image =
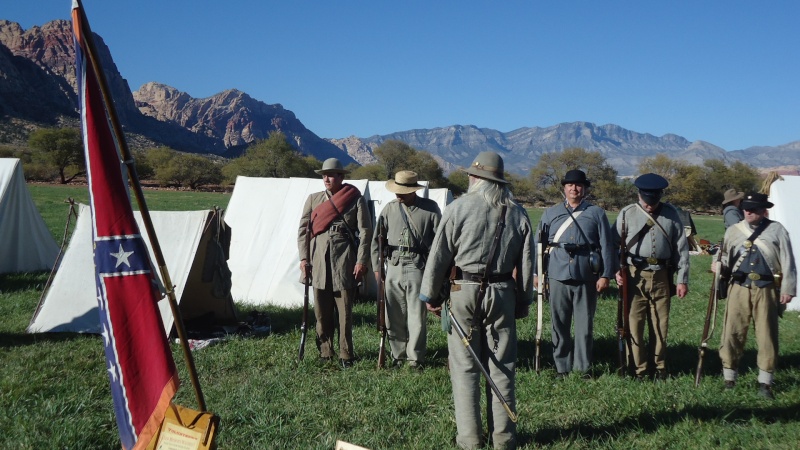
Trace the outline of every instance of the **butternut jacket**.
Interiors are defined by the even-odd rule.
[[[312,286],[316,289],[326,289],[326,278],[330,276],[333,292],[357,287],[357,282],[353,275],[355,264],[360,263],[369,268],[369,254],[372,231],[371,217],[365,200],[362,195],[348,207],[340,211],[344,220],[338,218],[334,220],[328,230],[310,239],[310,252],[312,268]],[[325,191],[309,195],[305,203],[298,231],[298,245],[300,260],[305,259],[306,251],[305,239],[306,227],[313,209],[328,199]],[[352,238],[344,226],[345,222],[357,239],[357,243],[352,242]],[[326,264],[327,257],[331,264]]]

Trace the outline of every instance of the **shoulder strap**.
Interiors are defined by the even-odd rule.
[[[584,210],[578,211],[574,214],[569,210],[566,203],[564,203],[565,210],[566,210],[570,217],[571,221],[569,220],[565,221],[559,229],[554,237],[554,242],[558,242],[558,240],[570,223],[574,223],[587,245],[591,244],[589,240],[580,226],[576,219]],[[581,200],[581,205],[583,202]],[[580,207],[580,204],[577,206]]]
[[[483,313],[482,302],[486,292],[490,275],[491,268],[491,264],[494,258],[502,232],[506,225],[505,218],[507,209],[507,205],[503,205],[501,211],[499,223],[496,229],[492,244],[490,248],[486,264],[480,284],[479,292],[468,339],[471,340],[472,330],[480,327],[483,320]]]
[[[358,242],[354,231],[350,228],[342,214],[337,207],[330,193],[326,189],[325,194],[327,196],[328,200],[336,213],[339,219],[341,219],[349,238],[348,241],[354,246],[354,250],[358,251]]]
[[[745,241],[746,242],[761,244],[760,249],[766,253],[770,253],[774,256],[772,249],[767,243],[759,238],[760,234],[764,231],[771,222],[771,221],[765,217],[759,225]],[[732,270],[734,273],[740,266],[744,259],[745,253],[741,253],[737,247],[737,260]],[[741,221],[735,225],[739,231],[746,235],[750,230],[745,221]]]

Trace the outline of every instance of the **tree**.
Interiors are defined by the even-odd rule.
[[[297,151],[291,146],[283,133],[279,131],[273,131],[266,140],[260,140],[249,147],[242,156],[233,160],[222,169],[226,183],[234,183],[237,176],[285,178],[294,176],[301,177],[318,176],[312,171],[321,167],[321,163],[317,164]]]
[[[183,186],[188,187],[193,190],[197,189],[200,185],[219,184],[222,180],[222,172],[220,166],[215,163],[208,158],[195,154],[178,153],[170,162],[164,176],[168,178],[173,182]]]
[[[439,164],[430,153],[418,150],[401,141],[393,140],[387,140],[377,147],[373,152],[378,161],[378,163],[384,167],[387,178],[393,177],[395,173],[401,170],[410,170],[416,172],[420,180],[427,180],[429,183],[429,187],[434,188],[446,187],[448,183]]]
[[[604,156],[599,152],[591,152],[581,148],[569,148],[559,152],[544,153],[530,173],[531,191],[531,200],[536,200],[548,202],[556,202],[563,199],[563,189],[561,181],[568,170],[577,169],[583,170],[591,181],[592,185],[590,192],[597,199],[599,204],[608,203],[607,198],[615,197],[620,194],[617,189],[617,171],[608,164]]]
[[[448,188],[452,191],[454,195],[460,195],[468,191],[469,183],[468,174],[460,170],[457,170],[450,173],[448,177]]]
[[[32,156],[33,161],[52,168],[58,175],[61,184],[65,184],[77,177],[85,174],[85,163],[81,136],[79,130],[72,128],[40,128],[31,133],[28,140],[28,145],[34,152]]]
[[[349,166],[346,168],[351,171],[347,178],[354,179],[365,179],[375,181],[387,180],[388,176],[383,165],[376,163],[354,167]]]

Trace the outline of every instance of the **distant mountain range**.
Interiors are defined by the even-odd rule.
[[[613,124],[599,125],[587,122],[563,123],[548,127],[528,127],[506,132],[468,125],[455,125],[438,128],[403,131],[381,136],[323,139],[306,128],[293,112],[278,104],[267,104],[233,88],[207,98],[197,99],[172,87],[151,81],[132,93],[127,82],[118,71],[109,50],[100,36],[94,35],[120,119],[133,149],[165,145],[183,151],[237,157],[255,140],[267,138],[271,131],[281,130],[297,150],[323,160],[329,157],[338,157],[346,164],[354,162],[365,164],[376,161],[372,151],[386,140],[398,140],[431,153],[446,172],[469,165],[479,151],[495,150],[503,156],[508,171],[524,175],[534,166],[542,154],[574,147],[601,152],[620,175],[634,175],[639,161],[660,153],[696,164],[708,159],[720,159],[726,162],[743,161],[761,169],[780,168],[789,171],[800,169],[800,140],[776,147],[753,147],[741,150],[728,151],[705,141],[691,142],[675,134],[659,136],[631,131]],[[0,19],[0,143],[22,144],[30,130],[38,126],[78,124],[73,38],[69,21],[57,20],[25,31],[15,22]]]

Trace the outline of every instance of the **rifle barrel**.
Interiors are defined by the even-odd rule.
[[[704,357],[707,344],[713,333],[712,323],[715,318],[716,305],[718,297],[718,285],[720,273],[722,269],[718,264],[721,260],[723,241],[720,241],[719,247],[716,256],[716,271],[712,279],[702,335],[700,344],[698,350],[698,362],[695,375],[695,387],[698,387],[701,381]]]

